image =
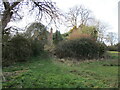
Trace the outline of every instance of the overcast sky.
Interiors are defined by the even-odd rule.
[[[92,11],[95,17],[96,18],[101,21],[106,23],[107,25],[108,23],[109,29],[108,31],[117,32],[118,32],[118,3],[120,0],[51,0],[55,2],[56,2],[59,8],[65,11],[69,10],[67,9],[70,8],[76,5],[84,5],[84,6]]]
[[[61,10],[66,11],[70,8],[76,5],[82,5],[86,8],[90,9],[93,13],[96,19],[97,19],[105,23],[109,26],[109,30],[107,31],[116,32],[117,34],[118,30],[118,3],[120,0],[53,0],[51,1],[56,2],[57,5]],[[31,16],[27,16],[26,14],[26,18],[25,16],[22,21],[15,24],[18,26],[19,23],[19,27],[24,27],[29,23],[34,21],[34,20]],[[62,33],[67,31],[64,30],[64,27],[61,31]]]

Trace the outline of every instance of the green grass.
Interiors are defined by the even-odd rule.
[[[112,59],[116,59],[120,58],[120,52],[114,51],[107,51],[107,52],[111,57]]]
[[[44,55],[39,57],[34,57],[32,58],[28,61],[27,62],[17,63],[9,67],[4,67],[3,70],[3,74],[5,75],[6,81],[3,82],[3,88],[114,88],[118,86],[117,79],[118,81],[118,66],[112,65],[114,66],[109,65],[117,62],[117,59],[105,60],[97,61],[97,60],[81,62],[75,62],[66,60],[63,62],[60,61],[60,60],[50,57],[45,57],[48,55]]]

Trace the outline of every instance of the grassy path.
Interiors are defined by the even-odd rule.
[[[118,67],[114,65],[112,67],[111,64],[118,62],[115,60],[97,61],[88,61],[80,63],[76,62],[77,63],[70,61],[66,61],[62,62],[58,60],[44,56],[42,57],[37,57],[31,58],[28,62],[18,63],[10,67],[3,68],[3,73],[5,76],[7,81],[3,82],[3,88],[94,88],[113,88],[117,87],[118,71]]]

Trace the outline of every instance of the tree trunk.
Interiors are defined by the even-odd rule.
[[[11,18],[13,13],[11,12],[9,11],[11,10],[5,10],[3,14],[2,21],[2,34],[4,35],[7,31],[5,28],[10,21]]]
[[[12,9],[17,6],[20,2],[18,1],[14,2],[10,7],[10,3],[8,2],[4,2],[3,0],[4,7],[5,9],[3,13],[2,22],[2,34],[4,35],[7,31],[5,28],[10,21],[11,18],[13,14],[14,13],[10,10],[14,10]],[[24,0],[20,0],[22,1]]]

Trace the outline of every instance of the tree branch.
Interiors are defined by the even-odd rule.
[[[9,2],[3,2],[3,3],[5,10],[9,9],[10,5]]]

